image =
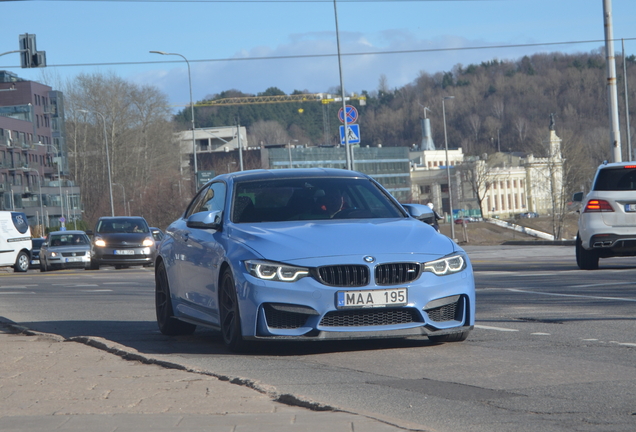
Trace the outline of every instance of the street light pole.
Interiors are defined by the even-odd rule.
[[[190,64],[186,57],[181,54],[177,53],[169,53],[162,51],[150,51],[148,52],[163,55],[175,55],[179,56],[183,58],[187,64],[188,69],[189,87],[190,98],[191,116],[192,140],[193,153],[194,167],[194,185],[195,193],[198,188],[198,182],[197,175],[198,171],[197,162],[196,146],[195,135],[195,125],[194,108],[192,92],[192,85]]]
[[[443,114],[443,122],[444,128],[445,148],[446,166],[447,176],[448,190],[450,213],[451,237],[454,241],[455,237],[455,225],[453,215],[453,208],[452,189],[451,180],[449,159],[448,152],[448,145],[446,124],[445,109],[445,100],[454,99],[454,96],[446,96],[442,98]]]
[[[113,183],[113,185],[117,185],[122,187],[123,192],[123,196],[124,208],[123,206],[124,215],[126,215],[126,204],[127,203],[126,198],[125,189],[124,185],[115,183]],[[129,214],[126,216],[130,216],[130,214]]]
[[[114,218],[114,209],[112,187],[112,183],[111,168],[109,152],[107,136],[105,116],[99,112],[95,111],[91,111],[82,109],[77,110],[80,112],[88,113],[92,112],[99,115],[102,119],[103,123],[103,130],[105,147],[106,151],[107,165],[109,188],[111,214]]]
[[[343,123],[345,143],[346,169],[349,170],[353,170],[353,153],[350,147],[348,136],[348,128],[346,104],[345,92],[342,67],[339,32],[337,8],[336,0],[333,0],[336,32],[337,45],[338,61],[339,69],[340,87],[342,100],[343,118]]]
[[[61,219],[64,215],[63,211],[62,198],[63,193],[62,192],[61,171],[60,167],[61,163],[61,157],[59,149],[55,145],[51,144],[43,144],[39,143],[35,145],[50,147],[55,150],[55,154],[58,159],[57,165],[58,177],[58,182],[60,198],[60,205]],[[48,226],[48,220],[47,223]],[[48,154],[48,149],[47,152]]]
[[[26,172],[31,171],[35,172],[38,177],[38,186],[39,198],[40,210],[41,216],[40,216],[42,224],[42,232],[40,233],[40,237],[44,237],[44,221],[43,204],[42,200],[41,181],[41,176],[38,170],[33,168],[23,168],[23,170],[28,171]]]

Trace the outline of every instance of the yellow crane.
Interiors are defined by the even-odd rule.
[[[300,94],[286,95],[264,96],[254,96],[226,98],[205,101],[196,103],[194,107],[225,106],[255,104],[311,102],[320,101],[323,105],[323,129],[324,143],[328,144],[329,138],[330,124],[328,110],[329,103],[342,102],[342,97],[326,93],[318,93],[314,94]],[[366,105],[366,96],[353,94],[350,96],[346,96],[344,101],[357,100],[361,106]]]
[[[241,97],[225,98],[200,102],[195,103],[195,107],[214,106],[227,106],[232,105],[255,104],[280,103],[320,101],[324,104],[343,101],[341,97],[325,93],[317,93],[315,94],[300,94],[286,95],[264,96],[255,96]],[[354,94],[345,98],[345,100],[358,100],[362,106],[366,104],[366,96]]]

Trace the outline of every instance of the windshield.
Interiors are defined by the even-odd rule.
[[[236,223],[252,222],[272,222],[296,220],[375,218],[390,218],[405,217],[401,211],[385,193],[372,182],[366,179],[354,178],[299,178],[297,179],[263,180],[238,183],[235,187],[232,221]]]
[[[112,218],[110,219],[104,219],[99,221],[95,232],[102,234],[105,233],[149,233],[149,228],[144,219],[138,218]]]
[[[89,245],[89,240],[87,236],[83,234],[64,234],[60,235],[51,235],[48,243],[52,246],[64,246],[85,245]]]

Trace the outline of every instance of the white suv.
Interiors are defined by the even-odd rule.
[[[598,268],[599,258],[606,258],[620,256],[636,256],[636,162],[625,162],[623,163],[605,163],[599,167],[594,178],[592,189],[584,199],[582,191],[574,195],[573,201],[578,201],[582,203],[578,225],[578,233],[576,243],[576,260],[580,269],[591,270]]]

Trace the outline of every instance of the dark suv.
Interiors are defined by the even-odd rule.
[[[153,265],[156,252],[155,243],[147,222],[143,217],[101,217],[97,222],[94,231],[87,231],[87,234],[92,235],[92,254],[91,269],[96,270],[102,265],[111,265],[118,269],[138,265],[149,266]]]

